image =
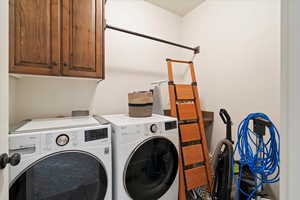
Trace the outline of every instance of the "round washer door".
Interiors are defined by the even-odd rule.
[[[173,183],[177,175],[178,167],[178,153],[176,148],[172,142],[164,138],[153,138],[147,141],[146,141],[139,146],[137,148],[131,155],[127,163],[124,173],[124,182],[126,190],[131,198],[133,199],[152,200],[156,200],[163,196],[169,189]]]
[[[13,183],[10,188],[10,200],[88,200],[104,200],[107,189],[107,175],[105,169],[100,160],[90,154],[83,152],[61,152],[47,157],[35,163],[18,177]]]

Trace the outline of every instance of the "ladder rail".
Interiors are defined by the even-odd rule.
[[[202,111],[201,106],[200,95],[198,90],[198,86],[194,84],[192,87],[193,87],[193,92],[194,92],[196,108],[197,114],[199,118],[199,122],[200,132],[202,140],[201,140],[203,145],[206,147],[208,147],[205,132],[204,120]],[[212,183],[212,170],[210,161],[209,156],[208,148],[204,148],[204,151],[205,161],[208,162],[209,167],[206,168],[209,182],[209,190],[211,189]],[[193,63],[191,63],[190,66],[191,74],[193,83],[197,83],[196,78],[195,68]]]
[[[175,85],[173,84],[174,80],[172,65],[172,64],[169,60],[168,63],[168,70],[169,88],[169,95],[171,110],[171,116],[176,118],[178,117],[177,114],[176,102],[175,89]],[[182,200],[186,200],[186,194],[185,189],[186,181],[184,176],[183,165],[182,154],[182,150],[180,146],[179,151],[179,199]],[[181,136],[179,133],[180,140],[181,142]]]
[[[208,147],[208,146],[205,133],[204,120],[203,115],[201,110],[199,109],[201,105],[200,100],[196,98],[195,101],[197,109],[196,108],[199,119],[198,123],[199,125],[201,137],[202,138],[201,141],[203,145],[203,146]],[[211,190],[212,182],[212,176],[211,161],[210,163],[208,148],[203,148],[204,152],[205,161],[207,162],[208,167],[206,167],[208,181],[209,183],[209,191]],[[194,94],[198,94],[198,91],[197,86],[193,86],[193,88]]]

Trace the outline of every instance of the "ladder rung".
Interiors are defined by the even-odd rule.
[[[194,120],[190,120],[182,121],[178,121],[179,126],[180,125],[183,124],[187,124],[198,123],[198,120],[196,119]]]
[[[198,145],[194,145],[183,147],[182,150],[183,155],[184,159],[183,158],[185,167],[186,166],[191,165],[197,163],[204,162],[203,151],[202,145],[200,144],[196,144]]]
[[[200,136],[198,124],[194,123],[190,124],[180,124],[179,126],[181,137],[181,141],[184,142],[190,142],[196,140],[201,140],[201,136]]]
[[[185,142],[186,143],[181,142],[181,147],[184,147],[198,144],[202,144],[202,141],[200,140],[193,140],[195,141]]]
[[[200,166],[202,167],[192,168],[194,169],[185,170],[185,174],[187,187],[187,190],[191,190],[197,187],[204,186],[208,184],[206,172],[206,170],[205,166]]]
[[[195,106],[193,103],[189,103],[187,104],[179,104],[177,105],[179,117],[179,120],[197,120],[197,114]]]
[[[177,84],[175,87],[177,96],[177,100],[192,100],[194,99],[193,88],[191,85],[187,85]]]
[[[183,169],[186,170],[192,169],[195,168],[202,166],[205,166],[205,163],[203,162],[199,162],[201,163],[195,163],[191,165],[186,166],[185,165]]]
[[[192,62],[190,61],[177,60],[173,59],[167,59],[168,62],[183,63],[188,64],[192,64]]]

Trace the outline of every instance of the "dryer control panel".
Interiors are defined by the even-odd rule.
[[[176,120],[171,120],[169,121],[165,121],[148,123],[142,124],[127,125],[116,127],[118,126],[113,126],[113,130],[112,132],[115,137],[115,135],[119,135],[122,137],[116,137],[119,143],[126,144],[139,140],[144,137],[151,137],[158,136],[165,137],[173,135],[178,135],[178,125]]]

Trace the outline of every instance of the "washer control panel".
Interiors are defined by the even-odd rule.
[[[15,153],[19,153],[23,156],[31,156],[37,154],[44,153],[48,153],[67,150],[73,150],[78,148],[103,147],[111,145],[111,138],[110,134],[111,130],[111,125],[92,126],[87,128],[78,128],[55,130],[49,130],[42,132],[37,132],[22,134],[11,134],[9,137],[9,149],[11,154]]]
[[[83,129],[77,129],[58,131],[49,132],[42,135],[41,134],[41,139],[42,151],[47,152],[55,151],[60,150],[67,150],[76,148],[81,147],[90,147],[106,145],[107,143],[110,139],[109,135],[110,129],[110,127],[93,127],[95,128]]]

